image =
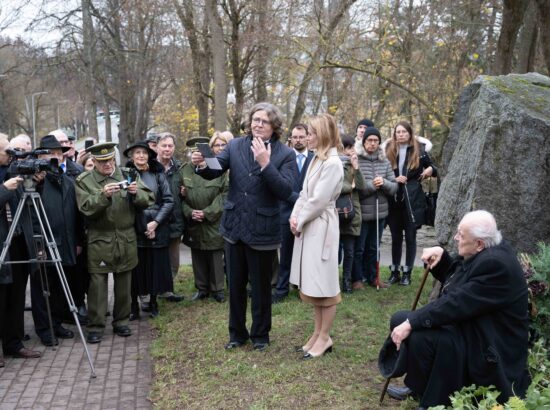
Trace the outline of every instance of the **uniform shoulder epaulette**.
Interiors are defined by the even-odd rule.
[[[78,182],[83,179],[89,175],[91,175],[91,172],[89,171],[85,171],[81,173],[76,177],[76,181]]]

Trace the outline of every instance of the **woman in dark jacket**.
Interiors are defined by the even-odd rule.
[[[360,235],[361,227],[361,208],[359,194],[365,187],[364,179],[359,168],[358,159],[354,149],[354,138],[344,134],[341,138],[344,149],[343,154],[340,158],[342,161],[344,169],[344,177],[342,189],[340,195],[351,195],[353,206],[355,210],[355,214],[351,220],[344,222],[340,221],[340,241],[343,247],[343,284],[342,288],[344,293],[352,293],[352,270],[354,262],[354,246],[357,239]]]
[[[392,166],[398,185],[397,193],[390,200],[390,209],[388,217],[388,224],[390,228],[392,239],[392,263],[389,283],[393,284],[398,282],[402,285],[409,285],[416,254],[416,234],[417,228],[424,224],[424,216],[426,204],[425,197],[420,182],[422,178],[437,174],[430,158],[420,143],[414,138],[411,125],[405,121],[399,121],[396,126],[392,137],[386,147],[386,155]],[[403,233],[405,233],[406,251],[405,265],[401,267],[404,276],[400,277],[400,266],[402,253]]]
[[[173,285],[169,253],[170,230],[169,221],[174,202],[168,182],[161,164],[155,161],[156,153],[148,147],[147,142],[141,141],[134,144],[124,151],[124,155],[131,159],[126,166],[137,169],[143,183],[149,187],[155,194],[155,204],[148,208],[139,212],[136,216],[136,224],[138,252],[138,265],[132,270],[132,302],[130,320],[135,320],[139,318],[138,295],[150,294],[150,301],[151,317],[156,317],[158,313],[158,305],[155,297],[161,293],[173,291]]]

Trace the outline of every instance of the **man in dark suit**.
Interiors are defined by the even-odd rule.
[[[398,362],[407,363],[402,371],[390,376],[398,377],[406,373],[405,381],[406,388],[389,387],[388,395],[402,400],[409,392],[420,397],[420,408],[450,404],[449,395],[467,385],[487,386],[492,385],[500,391],[499,402],[504,402],[512,395],[523,396],[530,381],[526,368],[528,348],[528,292],[522,269],[512,247],[503,241],[493,216],[486,211],[474,211],[464,215],[454,238],[457,243],[459,257],[454,259],[440,247],[425,249],[421,258],[429,265],[434,276],[443,283],[439,299],[413,312],[397,312],[392,318],[392,323],[399,324],[392,329],[391,338],[405,358],[399,358]]]
[[[251,339],[255,350],[264,351],[269,344],[269,332],[271,328],[271,280],[272,264],[281,242],[281,235],[279,201],[288,199],[292,191],[293,180],[296,170],[296,161],[294,152],[279,141],[282,131],[282,120],[279,110],[270,103],[259,103],[252,108],[247,121],[247,128],[251,133],[245,137],[235,139],[217,156],[221,169],[217,170],[206,167],[203,156],[198,151],[193,153],[191,159],[193,165],[203,167],[196,172],[207,179],[214,179],[230,169],[230,189],[224,204],[224,211],[220,225],[220,231],[226,242],[226,265],[228,269],[230,318],[229,323],[230,341],[225,345],[225,349],[233,349],[241,346]],[[252,325],[249,333],[246,327],[247,295],[246,287],[249,280],[251,285]]]
[[[280,209],[281,213],[280,217],[282,237],[279,271],[275,290],[272,296],[272,303],[278,303],[285,299],[289,292],[289,280],[294,241],[294,236],[290,230],[289,219],[295,203],[299,196],[308,167],[314,155],[313,152],[307,150],[307,125],[298,122],[292,129],[290,142],[296,157],[296,173],[293,182],[293,189],[291,195],[284,201],[280,201]]]

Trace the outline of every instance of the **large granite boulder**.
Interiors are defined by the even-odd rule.
[[[536,73],[492,77],[480,76],[464,90],[460,98],[452,128],[442,154],[442,174],[444,178],[440,189],[435,223],[438,241],[443,245],[452,244],[457,224],[466,212],[477,209],[485,209],[493,213],[504,236],[520,251],[534,251],[537,241],[550,241],[550,78]]]

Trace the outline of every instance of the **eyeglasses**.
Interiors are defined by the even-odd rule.
[[[252,124],[266,125],[270,125],[271,123],[271,121],[262,119],[257,117],[252,118]]]
[[[224,143],[217,143],[212,146],[215,148],[224,148],[228,145]]]

